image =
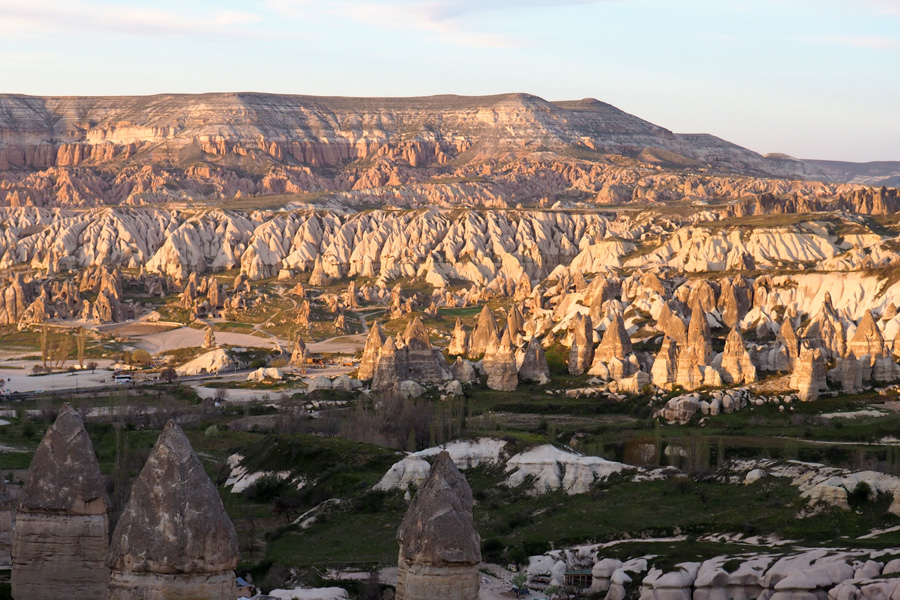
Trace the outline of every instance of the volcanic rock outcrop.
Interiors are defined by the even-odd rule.
[[[129,501],[116,527],[109,552],[108,563],[112,573],[109,583],[109,600],[195,600],[231,600],[236,599],[234,569],[238,562],[237,536],[216,489],[180,427],[173,421],[168,421],[133,487]]]
[[[385,339],[380,322],[375,321],[371,327],[367,338],[358,370],[357,377],[359,380],[366,381],[373,378],[381,351],[385,343]]]
[[[820,392],[827,389],[824,352],[822,349],[805,347],[801,351],[791,376],[790,385],[792,389],[796,389],[801,400],[805,402],[817,400]]]
[[[487,384],[490,389],[502,391],[511,391],[517,389],[518,381],[515,356],[510,338],[508,329],[504,329],[502,338],[493,337],[489,343],[483,359],[483,369],[487,376]]]
[[[467,356],[469,353],[470,338],[468,333],[463,326],[462,321],[458,316],[451,336],[451,340],[448,349],[448,353],[452,356]]]
[[[447,451],[442,451],[436,458],[424,482],[415,495],[397,533],[400,548],[398,560],[399,567],[396,600],[474,600],[479,594],[480,538],[474,527],[472,511],[474,503],[470,487]]]
[[[581,375],[587,372],[591,366],[594,358],[593,333],[593,327],[590,315],[586,315],[578,314],[573,321],[573,342],[570,348],[568,363],[568,370],[571,375]]]
[[[18,600],[54,600],[61,598],[92,600],[105,597],[109,573],[106,564],[108,544],[108,503],[103,476],[81,416],[67,403],[44,436],[33,458],[20,493],[12,551],[12,594]]]
[[[474,329],[471,336],[469,346],[469,356],[474,358],[483,355],[486,351],[490,340],[495,336],[499,336],[499,329],[494,316],[486,304],[479,315]]]
[[[530,341],[526,349],[524,357],[518,373],[521,380],[527,382],[535,382],[543,385],[550,381],[550,371],[543,348],[538,338],[533,337]]]
[[[12,527],[12,499],[4,475],[0,471],[0,568],[11,568]]]
[[[721,372],[723,381],[728,384],[738,384],[751,383],[757,381],[757,371],[745,346],[739,331],[735,327],[727,337],[721,361]]]

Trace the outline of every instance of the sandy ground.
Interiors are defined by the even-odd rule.
[[[66,389],[106,386],[112,384],[112,372],[105,370],[112,364],[111,360],[100,359],[96,361],[99,368],[93,373],[88,370],[48,375],[34,376],[29,375],[35,363],[31,361],[7,361],[3,363],[3,367],[15,367],[15,369],[6,368],[0,369],[0,376],[5,380],[5,390],[12,392],[31,392],[40,390],[47,391]]]
[[[186,327],[144,335],[134,336],[135,346],[148,351],[152,354],[180,348],[201,346],[205,339],[205,331]],[[312,342],[307,345],[311,353],[355,354],[365,347],[366,335],[354,335],[338,336],[318,342]],[[272,337],[260,337],[248,334],[227,332],[216,332],[215,336],[218,343],[223,345],[240,346],[271,349],[276,341],[284,348],[290,348],[290,342]]]
[[[202,346],[205,339],[205,331],[186,327],[134,337],[136,347],[146,350],[152,354],[181,348]],[[215,336],[218,343],[225,345],[240,346],[271,349],[275,340],[271,338],[263,338],[247,334],[226,332],[216,332]],[[279,340],[285,348],[289,346],[286,341]]]
[[[312,342],[308,344],[308,349],[313,353],[326,353],[349,354],[354,354],[363,350],[366,342],[366,335],[362,334],[353,335],[339,336],[318,342]]]

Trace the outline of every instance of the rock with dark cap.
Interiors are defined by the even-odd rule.
[[[133,486],[130,499],[114,532],[108,560],[112,573],[109,584],[109,600],[194,600],[232,600],[236,598],[233,569],[238,565],[237,536],[217,491],[181,428],[173,421],[168,421]]]
[[[105,491],[105,482],[81,417],[70,405],[65,404],[54,423],[45,434],[33,458],[20,493],[12,549],[12,595],[18,600],[72,598],[90,600],[104,597],[109,574],[105,559],[108,547],[108,502]]]
[[[479,588],[480,539],[473,522],[473,495],[467,482],[445,450],[438,455],[424,482],[415,495],[397,533],[397,539],[400,546],[398,580],[395,600],[472,600],[478,598]]]

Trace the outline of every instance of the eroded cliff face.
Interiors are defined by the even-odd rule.
[[[819,169],[797,160],[767,158],[711,135],[678,135],[594,99],[554,103],[524,94],[477,97],[442,96],[419,98],[334,98],[240,93],[133,97],[58,97],[0,96],[0,202],[10,206],[92,206],[100,204],[140,204],[282,194],[328,194],[339,200],[374,204],[439,205],[465,204],[495,206],[565,197],[601,203],[712,194],[736,198],[749,190],[782,194],[795,188],[788,180],[827,179]],[[750,176],[750,181],[678,173],[656,181],[669,167]],[[809,184],[803,195],[834,193],[834,187]]]

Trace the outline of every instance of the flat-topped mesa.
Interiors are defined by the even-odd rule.
[[[358,371],[357,378],[362,381],[370,380],[374,376],[376,367],[381,351],[386,339],[379,321],[375,321],[370,329],[363,352]]]
[[[488,344],[492,336],[499,335],[499,329],[494,316],[486,304],[479,315],[470,339],[469,352],[469,356],[473,358],[483,355],[487,349]]]
[[[18,600],[54,600],[62,597],[89,600],[105,597],[109,574],[105,559],[108,548],[108,502],[105,490],[105,481],[81,416],[69,405],[65,404],[55,422],[45,434],[33,458],[20,493],[12,550],[12,594]]]
[[[590,315],[584,315],[578,314],[573,321],[573,329],[574,339],[570,350],[568,364],[568,370],[571,375],[581,375],[587,372],[591,366],[594,358],[593,335],[593,327]]]
[[[130,499],[114,532],[107,562],[112,571],[109,583],[108,600],[233,600],[236,596],[233,570],[238,563],[237,537],[232,523],[226,513],[218,493],[181,428],[173,421],[168,421],[133,486]]]
[[[526,349],[524,357],[518,373],[519,377],[522,381],[543,384],[549,383],[550,379],[550,372],[544,351],[538,338],[533,337],[530,341]]]
[[[470,339],[469,334],[464,327],[461,318],[457,317],[448,348],[448,353],[452,356],[467,356],[469,352]]]
[[[504,391],[512,391],[516,389],[518,384],[518,379],[515,356],[508,329],[504,329],[502,339],[493,336],[484,355],[483,364],[483,369],[487,376],[487,385],[490,389]]]
[[[0,568],[7,568],[11,567],[12,525],[12,501],[10,493],[5,481],[4,475],[0,471]]]
[[[480,538],[474,527],[472,510],[474,504],[471,489],[447,452],[443,451],[436,458],[425,480],[413,499],[397,533],[397,539],[400,545],[398,561],[398,581],[395,600],[475,600],[479,595]]]

